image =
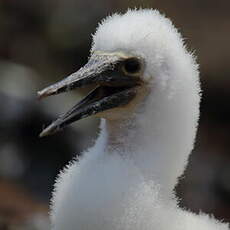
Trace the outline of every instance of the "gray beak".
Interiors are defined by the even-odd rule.
[[[128,104],[136,95],[136,87],[139,83],[139,77],[132,77],[125,75],[121,70],[122,63],[128,58],[123,56],[114,54],[102,54],[104,55],[94,54],[86,65],[79,70],[63,80],[52,85],[38,92],[38,97],[43,98],[52,95],[72,90],[76,88],[82,87],[93,84],[98,86],[82,100],[66,113],[60,117],[40,133],[40,137],[52,134],[58,131],[73,122],[109,109]]]

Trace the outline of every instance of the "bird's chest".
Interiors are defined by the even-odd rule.
[[[133,166],[131,162],[122,160],[120,157],[115,157],[111,156],[105,159],[92,159],[87,162],[83,162],[78,165],[72,165],[68,171],[62,175],[64,184],[57,185],[57,191],[64,190],[64,195],[60,196],[54,196],[54,204],[52,216],[53,221],[55,224],[55,230],[64,229],[65,224],[69,225],[71,229],[101,229],[117,229],[111,226],[122,226],[126,224],[127,220],[127,216],[132,215],[136,216],[137,215],[140,220],[140,205],[143,205],[142,196],[147,191],[153,202],[154,198],[152,188],[148,187],[137,169]],[[65,187],[65,189],[60,189],[61,185]],[[66,178],[68,178],[68,183],[66,183]]]

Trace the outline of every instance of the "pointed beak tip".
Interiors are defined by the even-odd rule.
[[[60,129],[55,123],[54,121],[53,123],[52,123],[47,127],[43,130],[42,131],[39,135],[40,138],[43,137],[47,136],[52,135],[59,131]]]
[[[42,131],[39,135],[40,138],[50,135],[53,133],[52,130],[52,125],[50,125],[43,130]]]
[[[46,90],[42,90],[37,92],[37,96],[38,100],[40,100],[50,95],[50,93]]]
[[[49,132],[46,131],[46,129],[42,131],[39,135],[40,138],[44,137],[49,135]]]
[[[40,100],[44,97],[43,96],[40,90],[38,93],[37,91],[37,99]]]

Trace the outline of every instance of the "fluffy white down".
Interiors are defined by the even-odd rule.
[[[74,161],[61,172],[57,180],[52,202],[51,218],[53,230],[164,230],[168,229],[177,230],[212,230],[216,229],[227,230],[229,226],[203,214],[197,215],[178,208],[173,189],[185,167],[194,142],[199,114],[200,89],[199,82],[199,75],[194,57],[185,50],[182,38],[170,21],[155,10],[131,10],[123,15],[113,15],[102,22],[95,33],[93,41],[92,52],[98,50],[108,52],[122,51],[143,57],[146,65],[143,77],[149,85],[151,92],[137,108],[133,116],[110,124],[107,120],[102,120],[101,132],[95,146],[87,151],[79,161]]]

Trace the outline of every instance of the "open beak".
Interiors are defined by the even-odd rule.
[[[62,115],[40,133],[40,137],[52,134],[63,128],[73,122],[81,119],[110,109],[128,104],[136,95],[136,87],[140,81],[138,77],[128,76],[122,73],[121,68],[122,63],[129,57],[114,53],[110,54],[93,54],[86,65],[63,80],[38,92],[38,97],[43,98],[52,95],[93,84],[98,86],[66,113]]]

